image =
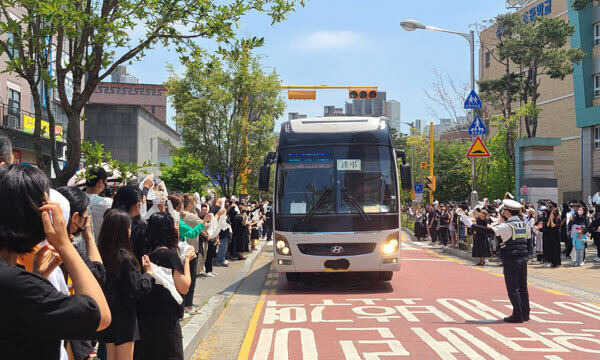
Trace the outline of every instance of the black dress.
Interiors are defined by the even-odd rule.
[[[553,227],[547,225],[549,220],[545,220],[543,226],[543,249],[544,257],[546,261],[551,263],[553,267],[559,266],[561,263],[561,256],[560,233],[560,227],[558,224]],[[555,222],[558,220],[555,218]],[[557,219],[560,221],[560,218]]]
[[[232,257],[237,257],[240,252],[244,252],[244,250],[248,246],[244,247],[244,240],[243,217],[239,214],[237,214],[235,210],[231,209],[229,214],[229,218],[231,223],[232,231],[232,240],[230,249],[230,253]]]
[[[488,233],[474,229],[473,232],[473,238],[472,257],[479,258],[486,258],[491,256],[491,251],[489,241]],[[480,219],[479,216],[476,220],[477,225],[488,227],[486,226],[490,223],[490,219]]]
[[[153,281],[152,289],[149,295],[142,298],[138,304],[138,316],[140,339],[135,345],[135,359],[144,360],[184,360],[182,333],[179,321],[183,316],[183,306],[178,304],[167,289]],[[152,263],[165,268],[178,271],[183,274],[184,268],[178,255],[178,251],[174,249],[160,248],[148,254]]]
[[[146,224],[137,216],[132,219],[131,231],[131,235],[130,237],[133,248],[134,253],[139,262],[141,263],[141,259],[145,252],[145,247],[146,239],[145,235],[146,231]]]
[[[415,230],[415,237],[419,240],[426,237],[427,234],[426,227],[424,224],[424,216],[420,214],[416,215],[414,228]]]
[[[149,294],[152,288],[152,279],[150,275],[140,271],[133,259],[125,259],[121,265],[120,274],[112,274],[108,273],[106,282],[103,288],[112,316],[112,321],[109,327],[99,333],[99,339],[106,343],[112,343],[116,346],[132,341],[136,341],[140,339],[138,328],[136,307],[139,299]]]

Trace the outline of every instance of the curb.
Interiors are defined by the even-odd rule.
[[[257,250],[249,255],[245,261],[244,265],[237,275],[233,283],[223,291],[211,297],[206,304],[201,307],[198,314],[192,316],[185,326],[182,328],[184,355],[185,360],[190,360],[206,334],[218,318],[226,306],[228,301],[233,295],[240,285],[254,263],[263,250],[265,242],[260,242],[257,246]]]

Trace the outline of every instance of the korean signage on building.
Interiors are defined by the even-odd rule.
[[[527,23],[534,22],[537,17],[541,17],[550,14],[552,10],[551,5],[551,0],[546,0],[539,3],[523,13],[522,22]]]
[[[35,118],[24,114],[24,132],[28,133],[33,134],[35,129]],[[49,138],[49,128],[50,126],[48,122],[41,120],[41,132],[43,137]],[[63,130],[61,126],[55,124],[55,129],[56,141],[63,141]]]

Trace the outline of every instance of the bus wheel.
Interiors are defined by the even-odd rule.
[[[378,273],[378,277],[377,277],[379,281],[391,281],[393,277],[393,271],[381,271]]]
[[[299,273],[295,273],[287,272],[289,273],[285,273],[286,278],[288,282],[297,282],[301,280],[301,274]]]

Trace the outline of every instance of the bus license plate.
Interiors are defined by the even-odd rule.
[[[350,263],[347,259],[339,259],[335,260],[328,260],[324,262],[324,265],[326,272],[345,272],[349,271],[349,267]]]

